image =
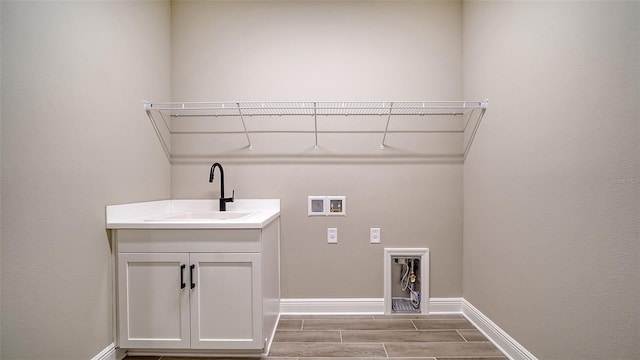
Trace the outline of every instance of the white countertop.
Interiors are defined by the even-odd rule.
[[[106,207],[106,229],[234,229],[261,229],[280,216],[280,199],[237,199],[233,202],[226,204],[228,213],[249,213],[237,219],[167,219],[167,217],[195,214],[217,213],[219,204],[217,199],[209,200],[166,200],[115,205]]]

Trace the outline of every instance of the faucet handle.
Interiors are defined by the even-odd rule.
[[[233,190],[232,193],[232,197],[228,198],[221,198],[221,201],[228,202],[234,202],[235,194],[235,190]]]

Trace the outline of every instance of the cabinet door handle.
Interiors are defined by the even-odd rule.
[[[180,268],[180,280],[181,286],[180,284],[180,289],[184,289],[186,287],[186,283],[184,281],[184,271],[186,267],[185,263],[184,265],[183,263]]]
[[[190,288],[193,289],[194,289],[196,285],[195,286],[194,279],[193,271],[195,267],[195,265],[193,264],[191,265],[190,266]]]

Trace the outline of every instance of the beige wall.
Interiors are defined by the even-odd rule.
[[[2,57],[1,61],[2,157],[1,251],[2,255],[1,313],[2,359],[85,359],[90,359],[112,343],[112,321],[110,251],[104,220],[105,205],[170,197],[169,165],[142,108],[142,98],[169,98],[170,7],[168,2],[47,2],[1,1]]]
[[[252,134],[254,150],[248,152],[243,134],[219,136],[173,135],[172,146],[176,156],[172,165],[172,198],[219,198],[219,185],[207,183],[209,168],[215,160],[225,165],[227,197],[234,188],[238,198],[280,198],[282,206],[282,296],[286,298],[383,297],[383,247],[429,247],[431,251],[431,295],[435,297],[461,297],[462,199],[462,166],[459,157],[449,156],[461,152],[461,135],[389,135],[387,150],[379,150],[382,134],[319,134],[320,150],[313,150],[314,134],[268,134]],[[177,101],[271,100],[448,100],[461,98],[461,2],[201,2],[179,1],[172,5],[172,100]],[[347,217],[308,218],[306,208],[308,195],[347,195]],[[251,128],[272,126],[278,129],[313,130],[313,119],[247,119]],[[318,121],[321,130],[343,126],[374,126],[384,130],[384,119],[323,118]],[[369,227],[382,228],[382,245],[369,245]],[[339,245],[326,244],[327,227],[338,227]],[[236,118],[235,130],[242,129]]]
[[[208,168],[214,160],[225,164],[227,190],[236,189],[237,198],[282,198],[282,276],[284,297],[382,297],[383,247],[424,246],[431,248],[432,297],[465,297],[541,359],[637,359],[639,313],[638,222],[640,61],[638,3],[572,2],[384,2],[174,2],[170,9],[168,2],[0,2],[1,216],[1,359],[89,359],[112,342],[110,252],[104,226],[104,205],[164,198],[218,197],[218,184],[207,183]],[[243,135],[172,137],[176,157],[171,169],[140,105],[141,100],[398,100],[489,98],[492,102],[464,166],[454,154],[462,148],[459,136],[433,137],[392,134],[383,153],[378,149],[380,134],[321,134],[316,152],[312,134],[254,134],[254,151],[246,151]],[[307,218],[306,195],[347,195],[347,218]],[[272,122],[282,129],[313,129],[308,119]],[[350,123],[322,122],[323,129],[363,126],[363,119],[350,119]],[[382,245],[368,245],[368,228],[382,227]],[[339,245],[326,245],[326,227],[339,228]],[[378,130],[380,118],[365,124]]]
[[[540,359],[640,359],[639,259],[640,111],[640,2],[464,2],[464,97],[487,96],[491,103],[473,147],[464,165],[464,297]]]

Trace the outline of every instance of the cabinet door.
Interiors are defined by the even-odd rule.
[[[191,347],[195,349],[263,349],[262,328],[262,316],[261,261],[260,254],[254,253],[191,253],[190,258],[191,264],[195,266],[195,287],[191,292]]]
[[[118,258],[119,308],[119,346],[125,348],[189,348],[190,344],[189,309],[189,256],[185,253],[121,253]]]

